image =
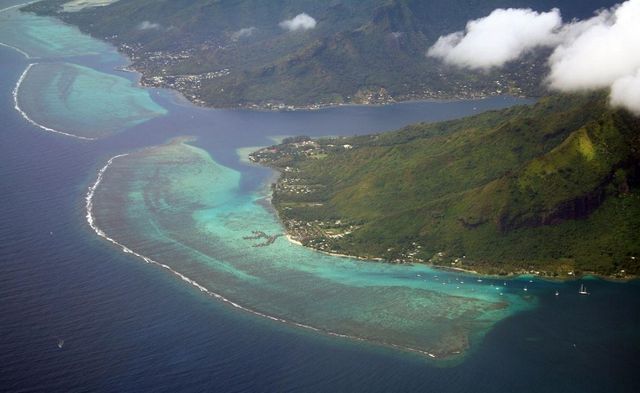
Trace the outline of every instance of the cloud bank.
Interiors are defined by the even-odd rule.
[[[300,13],[291,19],[280,22],[279,26],[284,29],[291,31],[307,30],[315,28],[316,24],[316,20],[312,17],[305,13]]]
[[[140,23],[137,28],[140,30],[149,30],[158,29],[161,27],[160,24],[151,22],[149,21],[144,21]]]
[[[562,91],[576,91],[605,88],[610,88],[612,105],[624,107],[640,116],[640,0],[629,0],[608,10],[602,10],[590,19],[562,24],[559,10],[555,9],[547,13],[538,13],[531,10],[501,9],[496,10],[486,17],[468,23],[465,31],[441,37],[428,51],[429,56],[440,58],[446,63],[473,69],[487,69],[504,65],[508,61],[514,60],[527,51],[542,46],[555,48],[549,59],[550,72],[546,80],[551,88]]]
[[[562,22],[559,10],[555,9],[545,13],[539,13],[529,9],[496,9],[489,16],[468,22],[464,32],[460,31],[439,38],[435,45],[430,48],[428,52],[429,56],[440,58],[447,63],[475,69],[487,69],[504,64],[509,61],[516,59],[525,52],[539,46],[549,46],[556,42],[555,31],[561,26]]]
[[[601,12],[591,20],[582,23],[579,34],[574,34],[558,46],[550,57],[551,72],[548,79],[552,87],[564,90],[574,90],[609,87],[617,80],[624,77],[636,77],[640,67],[640,0],[630,0],[611,10],[606,10]],[[566,30],[576,29],[570,23]]]

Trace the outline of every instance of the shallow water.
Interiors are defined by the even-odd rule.
[[[82,138],[96,139],[120,132],[155,117],[165,114],[166,110],[152,101],[147,91],[134,87],[132,82],[122,77],[96,71],[90,68],[68,63],[31,63],[29,68],[22,76],[22,82],[15,87],[16,103],[22,113],[37,125],[41,125],[44,129]]]
[[[424,266],[402,266],[332,257],[294,245],[281,236],[268,246],[263,239],[252,239],[254,230],[270,236],[281,235],[283,229],[273,214],[259,203],[260,193],[238,191],[242,173],[216,164],[205,151],[181,141],[174,142],[113,159],[91,201],[96,228],[130,250],[170,266],[174,270],[197,281],[199,288],[205,288],[257,313],[325,332],[363,339],[425,354],[431,358],[449,357],[465,352],[470,342],[480,337],[496,322],[518,311],[531,308],[536,300],[527,296],[520,285],[509,286],[489,280],[480,282],[471,277],[434,270]]]
[[[77,28],[58,22],[50,18],[40,17],[26,13],[21,13],[18,7],[10,8],[15,4],[20,4],[20,2],[3,2],[0,6],[0,14],[0,42],[15,48],[24,56],[32,59],[46,57],[52,58],[61,57],[91,55],[98,55],[106,59],[113,59],[118,56],[117,52],[110,46],[80,33]]]
[[[0,180],[4,191],[0,196],[0,385],[4,390],[233,391],[470,391],[637,391],[640,386],[636,373],[640,343],[640,285],[586,281],[592,296],[578,296],[579,282],[552,283],[526,278],[511,281],[483,280],[417,267],[396,266],[330,258],[293,245],[280,238],[269,247],[253,248],[245,237],[255,228],[273,234],[281,230],[273,215],[259,203],[273,172],[241,161],[238,148],[270,144],[274,136],[302,134],[315,135],[355,134],[396,128],[415,121],[451,118],[518,102],[509,98],[453,103],[413,103],[382,107],[349,107],[310,112],[277,113],[199,109],[185,104],[169,91],[149,90],[154,101],[169,113],[94,142],[53,134],[26,122],[13,107],[11,91],[31,60],[9,48],[0,48],[0,109],[2,116]],[[112,70],[126,61],[114,55],[112,49],[54,21],[15,16],[21,21],[1,19],[0,42],[23,45],[24,52],[44,57],[37,62],[71,63],[134,81],[136,76]],[[214,299],[165,269],[142,263],[139,258],[98,237],[86,221],[85,195],[110,157],[121,154],[106,171],[95,195],[96,223],[132,249],[171,264],[193,280],[239,304],[295,322],[313,322],[319,328],[387,342],[389,336],[407,346],[415,345],[440,353],[443,341],[449,349],[469,339],[473,350],[453,363],[430,363],[428,357],[355,340],[334,337],[259,317]],[[55,44],[79,42],[57,52],[37,35],[63,34]],[[181,134],[198,137],[188,144],[166,143]],[[455,281],[464,279],[461,299]],[[437,284],[436,273],[447,285]]]

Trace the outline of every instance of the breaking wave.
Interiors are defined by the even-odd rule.
[[[31,68],[39,63],[30,63],[23,72],[20,76],[12,92],[14,103],[14,107],[26,121],[35,126],[46,131],[83,140],[93,140],[97,139],[88,137],[80,136],[57,130],[43,125],[38,123],[29,117],[24,110],[21,109],[19,105],[18,96],[21,85]]]
[[[4,43],[0,42],[0,46],[4,46],[5,47],[10,48],[18,52],[28,59],[32,59],[32,58],[28,53],[21,49],[17,47]],[[2,13],[13,9],[31,4],[41,0],[37,0],[35,1],[34,1],[18,4],[1,9],[0,8],[0,13]]]
[[[4,43],[0,42],[0,46],[3,46],[14,50],[18,52],[28,59],[32,59],[32,57],[27,53],[21,49],[11,45]]]

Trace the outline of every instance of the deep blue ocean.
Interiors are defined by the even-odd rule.
[[[253,189],[264,184],[272,174],[268,169],[247,166],[238,160],[236,148],[272,144],[269,136],[303,134],[314,136],[360,134],[393,129],[418,121],[449,119],[518,102],[510,97],[475,102],[413,103],[381,107],[344,107],[311,112],[266,112],[207,110],[190,106],[168,91],[152,90],[152,99],[170,112],[108,138],[89,142],[49,133],[26,122],[15,109],[11,92],[29,61],[10,48],[0,46],[0,391],[21,392],[117,391],[254,392],[318,391],[323,392],[639,392],[640,388],[640,283],[617,283],[588,279],[590,296],[576,296],[578,282],[556,283],[536,282],[538,303],[533,310],[518,313],[496,324],[474,351],[456,366],[439,366],[425,361],[422,357],[361,342],[330,337],[262,319],[215,301],[161,269],[143,263],[98,237],[87,224],[84,200],[87,189],[110,156],[161,143],[178,135],[198,135],[198,145],[210,152],[220,164],[242,171],[242,188]],[[73,59],[78,64],[123,76],[112,69],[125,61],[121,58],[105,61],[89,56]],[[561,296],[556,297],[550,288],[560,288]]]

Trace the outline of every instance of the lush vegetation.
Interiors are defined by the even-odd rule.
[[[71,13],[60,12],[64,0],[52,0],[31,5],[26,9],[44,14],[53,14],[95,36],[115,43],[133,57],[134,67],[143,72],[148,82],[155,76],[198,75],[229,69],[225,77],[199,78],[197,83],[167,84],[181,90],[188,96],[215,106],[258,105],[285,103],[298,106],[348,102],[371,103],[423,98],[464,97],[495,94],[539,95],[541,76],[546,73],[543,53],[531,53],[527,59],[487,73],[453,69],[425,56],[426,51],[440,35],[463,29],[468,20],[484,16],[497,7],[531,7],[541,11],[560,6],[566,19],[587,16],[596,9],[614,4],[615,0],[579,0],[340,0],[324,1],[302,0],[121,0],[110,5]],[[279,27],[279,22],[293,17],[304,11],[316,19],[317,27],[306,31],[288,32]]]
[[[307,138],[286,141],[281,145],[261,150],[252,156],[255,161],[275,166],[284,172],[274,189],[274,202],[289,230],[306,244],[323,250],[396,261],[419,261],[500,274],[535,271],[550,275],[591,272],[622,276],[640,274],[640,182],[640,120],[625,112],[608,108],[605,94],[547,97],[532,105],[491,112],[460,120],[434,124],[418,124],[395,132],[369,136],[312,141]]]

